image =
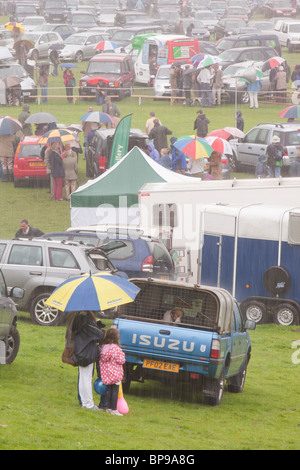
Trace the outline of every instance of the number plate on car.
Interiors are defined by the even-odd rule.
[[[42,162],[29,162],[29,166],[38,167],[36,166],[40,167],[44,167],[46,165]]]
[[[178,373],[179,371],[179,364],[169,363],[161,361],[150,360],[148,359],[144,359],[143,363],[143,367],[158,370],[172,372]]]

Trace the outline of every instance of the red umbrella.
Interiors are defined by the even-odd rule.
[[[228,154],[232,155],[232,148],[229,142],[228,141],[217,136],[207,136],[206,139],[207,141],[215,151],[219,152],[222,154]]]
[[[207,136],[214,136],[219,137],[226,140],[233,135],[229,132],[223,129],[216,129],[208,134]]]

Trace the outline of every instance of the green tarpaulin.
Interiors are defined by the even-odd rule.
[[[146,183],[153,182],[180,181],[183,179],[189,181],[189,177],[183,176],[166,169],[155,162],[137,147],[134,147],[121,161],[96,179],[91,181],[80,187],[71,195],[71,208],[82,207],[97,207],[102,204],[109,204],[115,207],[119,207],[120,196],[127,196],[127,208],[138,202],[137,197],[139,189]]]

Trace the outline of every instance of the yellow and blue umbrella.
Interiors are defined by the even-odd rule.
[[[61,129],[57,128],[49,131],[44,134],[38,142],[40,144],[52,143],[57,142],[63,142],[61,143],[69,142],[76,139],[77,136],[70,130],[66,129]]]
[[[104,272],[100,272],[95,274],[85,274],[69,279],[65,281],[57,287],[45,303],[50,306],[64,312],[88,310],[93,311],[102,311],[128,303],[133,302],[140,289],[129,281],[121,277]]]

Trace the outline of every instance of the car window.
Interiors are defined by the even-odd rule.
[[[260,130],[261,129],[256,128],[248,132],[244,139],[244,142],[247,143],[255,143],[256,141],[257,136]]]
[[[42,255],[42,249],[40,246],[26,245],[13,245],[11,249],[10,256],[9,254],[8,264],[28,265],[37,266],[42,266],[43,262]]]
[[[242,331],[243,329],[243,323],[238,306],[236,305],[238,304],[234,304],[235,322],[233,322],[233,327],[234,331]]]
[[[256,143],[261,144],[266,144],[268,141],[268,136],[270,131],[267,129],[261,129],[258,134],[256,141]]]
[[[7,245],[5,244],[0,244],[0,261],[2,257],[2,256]]]
[[[118,248],[114,251],[110,251],[109,254],[109,258],[112,260],[122,260],[127,259],[133,257],[135,253],[134,244],[132,241],[126,240],[122,240],[123,243],[124,241],[124,245],[120,248]]]
[[[34,157],[38,158],[40,157],[40,153],[43,146],[44,145],[35,144],[37,145],[21,145],[20,148],[18,156],[23,158]]]
[[[295,145],[300,146],[300,135],[299,130],[294,130],[294,131],[286,133],[286,140],[285,145]]]
[[[53,248],[49,248],[49,252],[50,266],[55,267],[65,268],[80,269],[78,264],[74,256],[69,250],[65,250]]]

